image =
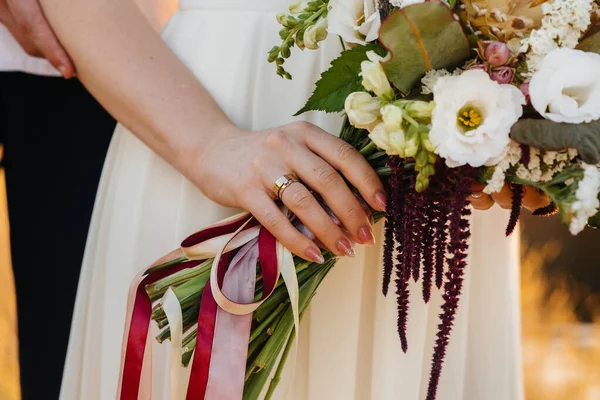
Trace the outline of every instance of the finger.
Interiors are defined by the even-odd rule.
[[[492,193],[491,196],[494,201],[503,209],[512,209],[512,192],[509,186],[505,184],[500,192]]]
[[[40,55],[48,60],[54,67],[58,69],[65,78],[70,78],[74,76],[75,70],[73,63],[48,23],[38,2],[34,0],[14,0],[9,2],[10,9],[21,32],[25,39],[31,42],[35,50],[27,52],[33,55]]]
[[[288,249],[293,253],[309,261],[316,262],[322,264],[324,260],[318,247],[308,238],[297,230],[267,194],[259,191],[248,195],[244,203],[244,208],[251,212],[254,217],[279,241]]]
[[[280,198],[282,201],[319,240],[322,244],[335,254],[340,256],[347,255],[353,257],[354,253],[351,241],[342,230],[339,225],[335,223],[307,188],[301,182],[295,182],[284,189],[280,194]]]
[[[359,191],[361,195],[370,206],[377,210],[384,211],[387,201],[383,184],[376,173],[364,157],[352,146],[346,142],[316,127],[311,125],[311,129],[307,129],[306,140],[306,144],[310,150],[319,156],[329,164],[342,173],[345,178]]]
[[[495,203],[491,196],[481,192],[475,192],[468,197],[468,198],[473,208],[479,210],[487,210],[491,208]]]
[[[374,245],[374,236],[372,232],[371,222],[368,215],[359,201],[350,189],[342,177],[332,166],[310,151],[299,150],[294,152],[290,165],[293,169],[306,184],[321,195],[335,216],[339,219],[354,241],[363,244]]]
[[[525,185],[524,188],[523,206],[530,211],[534,211],[540,208],[547,207],[551,202],[550,198],[543,193],[538,190],[534,187]]]

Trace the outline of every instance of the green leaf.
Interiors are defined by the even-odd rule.
[[[600,162],[600,121],[594,121],[590,123],[575,124],[559,123],[543,119],[522,119],[515,123],[511,130],[511,134],[512,139],[519,143],[545,150],[564,150],[570,148],[576,148],[584,162],[591,164],[595,164]]]
[[[343,110],[346,97],[353,92],[361,91],[365,91],[362,85],[362,80],[359,74],[361,70],[360,66],[361,62],[367,59],[366,51],[374,51],[382,56],[386,53],[379,45],[373,44],[369,44],[365,46],[359,46],[349,50],[343,51],[340,56],[331,63],[331,67],[326,71],[321,74],[321,78],[317,81],[315,89],[305,106],[295,114],[296,116],[308,111],[314,111],[339,112]]]
[[[393,85],[404,94],[408,93],[426,72],[433,69],[447,68],[455,66],[468,57],[470,51],[468,39],[461,26],[448,6],[438,0],[414,5],[392,12],[382,25],[380,31],[380,42],[391,54],[391,60],[384,64],[384,69]]]

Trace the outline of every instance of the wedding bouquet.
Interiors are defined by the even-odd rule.
[[[268,60],[276,65],[278,75],[291,79],[284,66],[294,47],[314,50],[330,34],[339,35],[343,52],[322,75],[306,104],[298,113],[317,111],[346,114],[340,137],[362,153],[385,181],[389,193],[386,213],[383,294],[387,294],[392,278],[395,282],[398,308],[398,331],[403,350],[407,350],[409,280],[421,280],[423,300],[429,301],[434,285],[442,291],[443,303],[433,357],[427,399],[435,399],[444,357],[459,301],[468,247],[471,185],[481,182],[487,195],[504,189],[512,191],[513,206],[505,233],[510,234],[517,224],[525,190],[538,190],[546,194],[553,203],[533,213],[539,215],[558,214],[574,236],[587,226],[600,227],[600,16],[596,0],[456,0],[423,2],[419,0],[296,0],[285,14],[279,15],[281,44],[269,51]],[[324,277],[336,263],[336,256],[325,251],[322,265],[294,257],[248,215],[241,215],[192,235],[182,243],[182,250],[160,261],[140,277],[135,298],[125,366],[136,360],[132,332],[137,309],[142,321],[150,316],[162,330],[157,339],[161,342],[171,338],[173,352],[180,348],[183,365],[193,364],[188,392],[195,391],[203,398],[211,374],[219,324],[216,315],[222,309],[245,320],[248,330],[240,335],[237,364],[242,364],[243,399],[269,398],[280,379],[285,360],[295,353],[295,328]],[[227,279],[232,280],[242,264],[253,280],[244,300],[235,285],[226,293]],[[240,327],[235,321],[223,328],[234,331]],[[141,339],[149,327],[133,331]],[[296,227],[309,234],[297,219]],[[373,211],[375,221],[384,215]]]

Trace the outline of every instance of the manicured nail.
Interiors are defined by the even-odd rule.
[[[338,251],[345,254],[345,255],[350,257],[353,258],[355,257],[355,253],[353,248],[349,240],[345,238],[338,241],[337,246]]]
[[[387,196],[382,192],[378,192],[375,197],[375,202],[377,206],[380,211],[384,211],[386,210],[387,202]]]
[[[375,239],[372,232],[371,228],[366,225],[361,228],[360,229],[358,235],[359,238],[364,244],[373,245],[375,244]]]
[[[321,252],[314,248],[309,248],[306,252],[306,256],[311,260],[320,264],[323,264],[325,260],[321,253]]]
[[[61,65],[61,66],[58,67],[58,69],[60,72],[62,76],[66,78],[67,69],[66,67]]]
[[[477,192],[475,192],[471,193],[471,197],[474,199],[478,199],[482,197],[483,197],[484,193],[479,191]]]

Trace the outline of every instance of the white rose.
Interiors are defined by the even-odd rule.
[[[328,27],[328,23],[326,18],[320,18],[315,24],[306,29],[304,33],[303,38],[304,46],[310,50],[314,50],[319,48],[318,43],[326,38],[328,33],[327,29]]]
[[[432,126],[429,137],[436,149],[436,153],[446,160],[448,167],[456,167],[468,164],[474,167],[494,165],[503,158],[510,142],[509,133],[512,126],[523,114],[522,106],[526,103],[525,97],[517,87],[507,84],[499,84],[491,79],[483,70],[469,70],[458,76],[448,76],[440,78],[433,89],[435,105],[432,115]]]
[[[380,115],[381,101],[377,98],[365,92],[353,92],[345,99],[345,111],[349,119],[349,121],[355,128],[372,130],[379,121]]]
[[[566,48],[554,49],[545,56],[538,71],[533,75],[529,87],[530,98],[533,106],[542,116],[555,122],[577,123],[590,122],[600,118],[600,55]]]
[[[375,93],[376,95],[385,100],[390,101],[394,98],[394,93],[380,61],[385,60],[373,51],[369,51],[366,53],[368,60],[361,62],[361,71],[360,75],[363,79],[362,84],[364,88]]]
[[[378,38],[380,24],[380,17],[375,0],[330,0],[328,17],[329,23],[329,31],[340,36],[345,42],[350,43],[363,45]]]

